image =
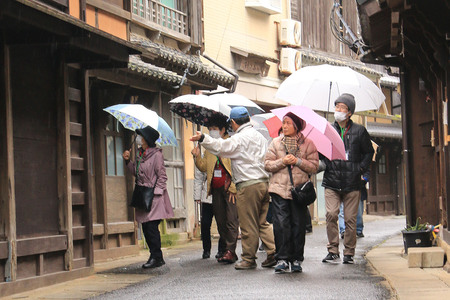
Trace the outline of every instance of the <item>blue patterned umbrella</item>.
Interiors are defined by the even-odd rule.
[[[156,142],[163,146],[179,146],[173,131],[163,118],[159,117],[157,113],[139,104],[119,104],[108,107],[103,110],[109,113],[113,116],[127,129],[135,131],[136,129],[140,129],[149,126],[160,132],[160,138]]]

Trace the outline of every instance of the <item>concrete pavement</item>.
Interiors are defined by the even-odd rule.
[[[407,258],[403,256],[403,243],[401,233],[391,237],[372,249],[366,254],[366,258],[371,266],[388,282],[392,291],[393,299],[450,299],[450,275],[441,268],[430,269],[408,268]],[[143,272],[139,274],[117,273],[109,273],[108,270],[145,262],[149,256],[147,250],[142,250],[139,256],[130,257],[96,264],[95,268],[96,274],[64,283],[38,289],[28,292],[13,295],[1,299],[85,299],[118,289],[144,281],[158,274]],[[201,241],[194,241],[187,244],[164,249],[165,258],[176,257],[180,252],[188,250],[197,250],[201,254]],[[370,222],[384,217],[379,217],[365,216],[365,222]]]

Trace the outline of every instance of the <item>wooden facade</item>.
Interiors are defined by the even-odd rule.
[[[201,14],[201,1],[174,1],[173,5],[187,12],[196,9],[195,20],[190,17],[183,20],[184,31],[177,33],[166,25],[132,20],[133,1],[103,1],[91,0],[51,1],[8,0],[0,2],[0,84],[2,92],[0,98],[0,272],[0,297],[14,293],[84,276],[93,272],[93,262],[136,254],[140,250],[138,225],[134,219],[134,211],[126,204],[133,190],[133,178],[126,173],[121,153],[132,143],[132,132],[126,130],[108,114],[103,111],[105,107],[120,103],[140,103],[154,110],[171,125],[180,144],[179,148],[163,147],[168,177],[168,189],[175,214],[174,218],[162,223],[162,233],[187,235],[192,231],[185,191],[189,189],[186,183],[185,155],[183,139],[185,130],[180,119],[171,113],[167,102],[177,95],[201,88],[215,89],[219,83],[225,87],[233,84],[232,77],[213,71],[190,56],[189,50],[194,52],[202,47]],[[150,36],[159,29],[159,34],[152,37],[163,39],[173,46],[151,47],[128,41],[129,35],[135,33]],[[191,72],[183,79],[186,62],[190,62]],[[157,5],[158,16],[163,7],[155,1],[145,1]]]
[[[407,217],[408,223],[412,224],[420,216],[423,222],[443,225],[441,237],[448,243],[450,242],[448,206],[450,201],[448,183],[450,177],[448,121],[449,54],[448,33],[448,17],[450,13],[450,0],[425,2],[421,1],[380,1],[368,0],[358,2],[363,38],[370,52],[362,58],[363,61],[388,66],[400,67],[402,106],[402,121],[404,132],[403,142],[404,180]]]

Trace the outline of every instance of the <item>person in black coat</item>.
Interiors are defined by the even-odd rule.
[[[327,256],[321,261],[325,263],[337,263],[340,261],[339,250],[339,238],[338,217],[340,204],[343,203],[344,211],[345,226],[343,260],[343,264],[352,264],[356,245],[356,218],[360,199],[361,177],[369,170],[372,157],[374,152],[369,135],[366,129],[361,125],[354,123],[350,118],[354,113],[356,104],[354,96],[350,94],[343,94],[335,100],[335,121],[333,126],[339,134],[344,142],[346,153],[346,160],[335,159],[331,161],[322,156],[320,170],[325,170],[322,185],[325,189],[326,215],[326,219],[328,242],[327,246],[328,252]]]

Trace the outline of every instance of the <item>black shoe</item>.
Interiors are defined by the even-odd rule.
[[[300,272],[298,273],[302,272],[301,261],[297,260],[295,260],[291,262],[291,272]]]
[[[205,251],[207,250],[203,251],[202,258],[202,259],[206,259],[210,258],[210,251]]]
[[[222,258],[224,256],[225,252],[223,251],[218,251],[216,255],[215,256],[216,259]]]
[[[340,257],[339,254],[336,254],[329,252],[326,257],[322,260],[322,262],[327,263],[336,264],[340,261]]]
[[[357,232],[356,236],[360,238],[364,237],[364,234],[361,232]]]
[[[354,264],[353,256],[349,255],[344,255],[343,262],[343,264]]]
[[[161,266],[165,264],[165,262],[162,258],[158,259],[156,259],[152,258],[148,260],[147,263],[143,264],[142,267],[143,268],[145,269],[150,268],[156,268]]]
[[[344,239],[345,231],[344,231],[340,233],[341,240],[342,239]]]

